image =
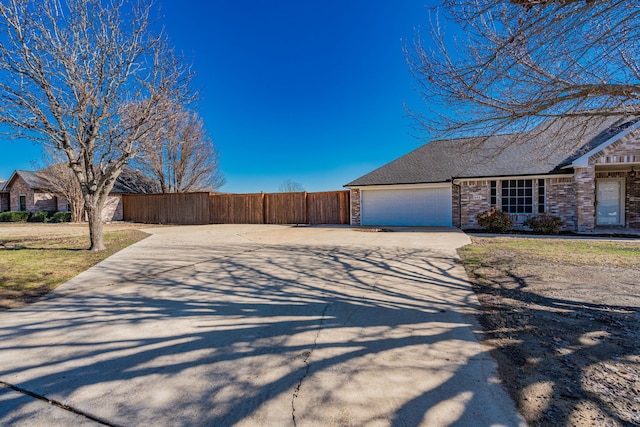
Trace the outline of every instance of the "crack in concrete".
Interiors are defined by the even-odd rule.
[[[85,412],[58,401],[50,399],[45,396],[25,389],[15,385],[0,380],[0,386],[11,389],[19,393],[42,401],[48,404],[52,405],[69,412],[108,427],[119,427],[119,425],[109,422],[98,417]]]
[[[295,413],[296,412],[295,403],[299,395],[301,387],[303,382],[309,374],[311,365],[310,366],[309,360],[313,352],[317,346],[317,341],[321,332],[322,331],[327,311],[331,303],[327,302],[323,309],[318,330],[313,342],[311,349],[304,352],[305,357],[303,361],[306,365],[304,373],[300,379],[293,393],[291,404],[292,408],[292,419],[294,427],[296,427],[297,423]]]

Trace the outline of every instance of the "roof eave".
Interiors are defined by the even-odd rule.
[[[376,186],[383,186],[406,185],[410,185],[433,184],[439,184],[450,183],[453,179],[446,179],[448,180],[434,181],[410,182],[383,183],[365,184],[358,184],[354,183],[346,184],[342,187],[349,188],[371,187]]]

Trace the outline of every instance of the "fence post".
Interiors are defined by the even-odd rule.
[[[308,194],[306,190],[304,191],[305,211],[305,216],[304,221],[305,219],[305,224],[310,224],[309,217],[310,219],[309,210]]]

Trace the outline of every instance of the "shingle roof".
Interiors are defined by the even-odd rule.
[[[6,183],[6,180],[0,179],[0,192],[3,192],[4,191],[4,187]]]
[[[127,167],[124,167],[121,173],[117,179],[112,190],[112,193],[127,193],[131,194],[158,193],[160,192],[160,188],[157,182],[138,170]]]
[[[37,174],[37,172],[24,170],[16,170],[15,174],[19,175],[27,184],[30,188],[34,190],[45,189],[48,185],[46,181]]]
[[[620,132],[637,122],[637,118],[608,117],[586,120],[582,118],[572,118],[558,119],[544,123],[528,133],[432,141],[405,155],[347,184],[346,186],[359,186],[446,182],[455,178],[532,175],[555,173],[566,173],[561,168],[568,165],[577,158],[605,142]]]
[[[155,193],[159,192],[159,185],[152,179],[148,177],[141,172],[128,167],[124,167],[123,171],[117,179],[111,192],[114,193]],[[14,174],[21,177],[32,190],[46,190],[49,186],[45,178],[38,174],[39,171],[16,170]],[[0,182],[0,192],[6,183]]]

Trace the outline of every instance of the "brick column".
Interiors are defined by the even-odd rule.
[[[595,219],[596,215],[595,208],[596,195],[595,176],[595,166],[591,165],[587,167],[575,169],[574,181],[576,198],[576,227],[578,232],[592,231],[595,227]]]
[[[626,226],[632,228],[640,228],[640,173],[636,173],[636,176],[632,178],[627,172],[626,177],[626,191],[625,210]]]
[[[460,186],[453,183],[452,188],[452,225],[455,227],[460,228],[461,226],[460,197]]]
[[[351,213],[351,225],[356,226],[361,226],[361,210],[360,189],[350,189]]]

